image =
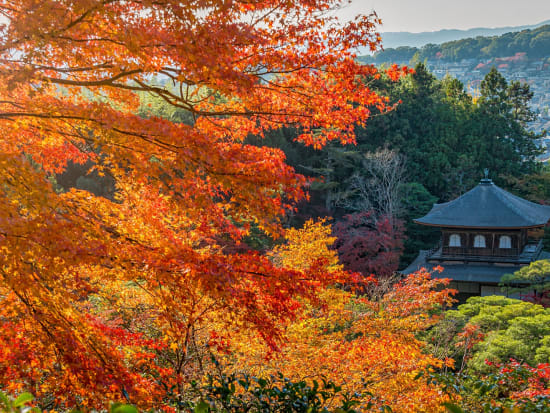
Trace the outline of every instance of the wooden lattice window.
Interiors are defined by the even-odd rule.
[[[506,235],[502,235],[504,236],[500,236],[499,241],[499,248],[503,249],[507,249],[511,248],[511,237]]]
[[[474,239],[474,248],[486,248],[486,243],[485,236],[481,235],[476,235]]]
[[[461,247],[461,239],[459,234],[451,234],[449,240],[449,247]]]

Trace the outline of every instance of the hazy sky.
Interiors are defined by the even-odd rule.
[[[550,19],[550,0],[409,0],[353,0],[352,4],[339,11],[339,15],[347,19],[359,13],[365,14],[375,10],[383,21],[380,31],[408,31],[412,32],[429,31],[444,29],[466,29],[476,27],[493,27],[516,26],[534,24]]]

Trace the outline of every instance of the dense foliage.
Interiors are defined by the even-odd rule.
[[[494,371],[488,374],[480,375],[471,375],[460,373],[431,374],[431,378],[442,386],[450,395],[460,395],[454,403],[446,403],[447,411],[453,413],[472,413],[476,412],[493,413],[546,413],[550,412],[550,400],[548,386],[549,382],[550,364],[543,364],[532,367],[526,364],[518,362],[512,359],[506,363],[500,364],[490,364],[494,367]]]
[[[200,386],[194,385],[193,391],[199,396],[194,400],[183,404],[187,411],[195,413],[206,413],[210,412],[237,413],[247,412],[255,413],[360,413],[362,393],[345,393],[341,386],[322,378],[307,381],[303,380],[294,382],[286,378],[282,374],[272,375],[266,378],[251,377],[245,374],[226,374],[221,372],[215,375],[209,375],[205,385]],[[364,407],[369,409],[373,406],[367,403]]]
[[[440,319],[436,312],[451,305],[451,291],[445,288],[446,280],[433,280],[428,273],[421,271],[403,279],[393,280],[393,285],[380,282],[374,277],[357,276],[354,283],[349,278],[344,288],[329,288],[320,293],[318,302],[304,303],[296,320],[286,326],[281,350],[274,353],[255,336],[233,341],[224,357],[228,371],[247,371],[254,375],[278,374],[295,381],[307,377],[308,382],[321,377],[341,385],[346,394],[358,393],[358,411],[365,411],[369,405],[374,410],[388,406],[397,411],[442,411],[441,403],[448,400],[437,385],[429,383],[428,377],[416,379],[417,373],[429,367],[445,365],[445,361],[425,352],[425,343],[417,338],[417,334],[433,325]],[[324,265],[330,273],[338,273],[342,268],[333,265],[337,253],[329,248],[331,243],[311,242],[312,239],[323,239],[327,224],[309,222],[302,229],[290,231],[288,242],[276,248],[273,259],[281,266],[297,265],[305,275],[318,265]],[[363,295],[354,294],[358,289]]]
[[[442,319],[426,336],[432,352],[439,357],[449,357],[454,359],[457,369],[473,373],[488,373],[495,370],[494,366],[486,362],[501,364],[513,359],[535,366],[541,363],[550,363],[550,310],[536,304],[498,296],[487,297],[472,297],[456,309],[447,311]]]
[[[420,183],[441,201],[446,201],[454,198],[477,184],[484,168],[488,168],[494,181],[502,185],[504,177],[509,175],[518,177],[537,171],[535,135],[526,130],[527,123],[533,116],[528,106],[532,94],[527,86],[514,82],[508,84],[502,75],[493,69],[486,76],[481,85],[481,96],[475,101],[465,93],[463,85],[457,79],[447,78],[439,81],[420,64],[412,75],[395,84],[385,83],[380,88],[396,101],[401,101],[396,110],[385,116],[377,117],[364,129],[358,130],[358,145],[363,148],[372,148],[386,145],[406,155],[407,177],[410,182]]]
[[[529,266],[524,266],[514,273],[504,275],[501,280],[501,285],[506,290],[510,292],[518,292],[522,293],[526,300],[546,307],[550,307],[550,260],[545,259],[532,262]]]
[[[395,48],[391,48],[376,52],[373,56],[363,56],[359,59],[365,63],[373,63],[378,64],[400,62],[408,62],[413,58],[418,61],[442,59],[448,61],[459,61],[465,59],[488,60],[494,58],[512,56],[525,53],[528,58],[549,58],[550,42],[550,24],[533,29],[507,33],[499,36],[481,36],[437,44],[428,44],[420,48],[406,46]]]
[[[299,141],[317,149],[330,142],[353,143],[355,124],[363,124],[373,110],[385,112],[387,100],[363,83],[379,74],[376,69],[357,64],[353,51],[362,46],[376,48],[380,40],[374,31],[377,16],[361,16],[342,24],[329,11],[342,5],[341,0],[254,1],[208,1],[26,0],[0,0],[0,124],[0,253],[0,387],[13,393],[31,389],[42,407],[102,409],[109,400],[128,400],[142,408],[160,408],[167,403],[166,387],[182,398],[186,388],[208,366],[208,351],[244,336],[253,336],[273,351],[280,345],[285,325],[297,317],[304,302],[319,302],[318,294],[333,284],[349,281],[350,275],[330,272],[319,263],[302,272],[299,268],[279,267],[265,254],[242,247],[254,229],[275,238],[284,234],[282,221],[297,201],[305,199],[306,179],[287,164],[281,150],[244,144],[244,138],[289,126],[300,128]],[[108,176],[109,189],[88,191],[90,182],[62,176],[68,164],[81,165],[98,173],[89,178]],[[158,99],[185,112],[156,112]],[[387,74],[396,80],[404,71],[393,66]]]
[[[448,199],[476,181],[482,168],[490,167],[497,179],[535,172],[533,135],[527,132],[529,88],[507,82],[495,71],[484,80],[481,99],[473,101],[454,80],[436,81],[423,67],[399,82],[410,70],[393,66],[382,75],[376,68],[358,64],[352,51],[361,46],[378,47],[374,14],[341,25],[331,14],[344,0],[234,1],[0,0],[0,12],[7,22],[0,26],[0,199],[0,389],[17,397],[1,399],[7,410],[27,409],[29,391],[36,395],[36,407],[47,410],[107,410],[117,413],[139,410],[187,411],[363,411],[371,409],[402,411],[440,411],[453,397],[421,371],[452,368],[452,360],[430,349],[422,338],[453,300],[444,280],[433,280],[424,270],[403,278],[392,276],[402,244],[400,217],[426,210],[434,198]],[[289,221],[316,214],[295,208],[307,199],[306,189],[312,189],[312,209],[347,218],[330,227],[327,220],[306,220],[302,228],[285,228]],[[502,334],[513,328],[544,335],[547,314],[535,310],[536,323],[516,318]],[[483,335],[467,325],[458,336],[482,346]],[[407,226],[417,246],[432,235]],[[543,338],[534,361],[548,357]],[[372,120],[372,130],[365,122],[373,114],[388,114]],[[433,179],[443,171],[444,181]]]
[[[455,310],[448,310],[437,324],[422,336],[427,342],[429,352],[440,358],[448,357],[453,359],[452,367],[423,373],[445,390],[452,402],[447,404],[448,411],[455,413],[476,412],[550,412],[550,355],[549,348],[550,332],[548,328],[550,313],[540,305],[507,298],[500,296],[472,297],[465,304],[461,305]]]
[[[394,110],[381,116],[373,116],[366,127],[356,128],[356,146],[342,146],[334,142],[317,152],[296,143],[297,131],[286,129],[269,134],[265,140],[250,138],[251,143],[278,147],[284,151],[289,163],[299,171],[317,179],[311,185],[312,200],[300,210],[294,222],[314,216],[333,215],[339,222],[344,215],[368,212],[375,221],[389,217],[392,222],[404,221],[406,227],[402,265],[410,262],[420,249],[430,249],[439,237],[437,231],[416,225],[412,221],[428,212],[434,202],[444,202],[457,197],[478,184],[485,168],[489,169],[491,178],[499,185],[535,201],[548,199],[546,189],[548,174],[542,171],[535,158],[538,153],[535,134],[526,129],[533,116],[528,104],[533,95],[528,86],[517,82],[507,82],[499,72],[491,70],[482,82],[479,98],[474,99],[464,91],[464,86],[457,79],[447,78],[439,81],[420,63],[414,73],[395,83],[384,77],[369,81],[369,86],[390,98],[390,103],[398,104]]]

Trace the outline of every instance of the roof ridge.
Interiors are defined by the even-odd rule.
[[[512,200],[522,202],[526,202],[530,204],[537,205],[531,202],[516,196],[513,194],[501,188],[496,185],[493,186],[496,188],[495,194],[514,214],[521,218],[525,218],[525,210],[523,214],[519,210],[518,212],[518,208],[510,202],[510,196],[516,199]],[[530,220],[536,220],[536,217],[533,217],[531,214],[527,213],[527,215],[531,215],[529,217]]]
[[[497,196],[502,199],[500,194],[505,194],[507,199],[506,198],[506,202],[510,198],[517,203],[526,205],[530,207],[533,207],[537,209],[546,209],[550,210],[550,207],[545,205],[533,202],[520,197],[513,194],[495,185],[498,190]],[[521,216],[521,214],[517,212],[517,207],[507,202],[517,215]],[[537,220],[531,213],[530,219]],[[524,211],[527,212],[529,211]]]
[[[520,228],[539,227],[544,225],[550,220],[550,206],[546,206],[526,200],[503,189],[492,183],[481,183],[455,199],[441,204],[434,204],[431,210],[424,216],[413,221],[421,224],[439,226],[471,228]]]

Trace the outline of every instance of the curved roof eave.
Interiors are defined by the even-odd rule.
[[[439,204],[434,204],[431,210],[424,216],[415,220],[415,223],[422,225],[441,227],[497,229],[537,228],[546,225],[550,219],[550,206],[536,204],[516,196],[494,185],[490,179],[483,179],[480,184],[454,200]]]
[[[438,227],[447,228],[461,228],[466,229],[470,228],[475,229],[500,229],[504,230],[513,229],[525,229],[545,227],[546,223],[527,226],[499,226],[501,227],[493,226],[485,226],[461,225],[439,224],[425,223],[418,220],[413,220],[415,223],[426,226]]]

